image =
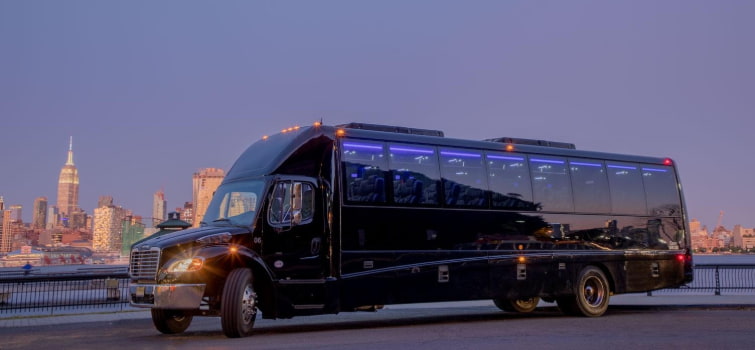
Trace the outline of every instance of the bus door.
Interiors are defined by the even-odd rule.
[[[316,196],[317,181],[313,179],[279,179],[274,184],[268,201],[267,220],[268,230],[265,238],[266,256],[277,275],[282,279],[317,279],[327,275],[326,255],[327,251],[324,231],[322,206],[317,206]]]

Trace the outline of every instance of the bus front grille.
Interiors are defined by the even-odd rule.
[[[156,281],[160,257],[161,252],[159,248],[154,247],[147,250],[134,249],[131,253],[129,271],[130,277],[134,280],[143,280]]]

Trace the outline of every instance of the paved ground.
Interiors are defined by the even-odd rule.
[[[94,315],[38,318],[58,321],[47,325],[0,328],[0,349],[129,349],[250,349],[369,350],[507,349],[590,349],[594,348],[627,349],[753,349],[752,333],[755,320],[755,306],[737,304],[706,306],[711,303],[693,297],[681,300],[685,305],[670,304],[660,305],[634,305],[638,298],[618,296],[605,315],[599,318],[566,317],[548,303],[529,314],[503,313],[490,303],[482,302],[441,303],[396,306],[375,312],[363,312],[293,318],[286,320],[257,320],[253,337],[231,340],[224,336],[218,318],[196,318],[187,331],[181,334],[165,335],[156,331],[144,311],[109,315]]]
[[[727,295],[723,296],[705,295],[668,294],[648,296],[643,292],[642,294],[624,294],[611,297],[610,305],[615,309],[670,308],[723,308],[727,309],[755,307],[755,295]],[[150,313],[148,309],[127,308],[125,311],[91,310],[87,312],[79,313],[73,309],[72,314],[60,315],[12,315],[0,314],[0,328],[11,327],[23,327],[93,322],[109,322],[121,320],[140,319],[150,319]],[[423,309],[429,309],[442,308],[446,309],[493,306],[492,301],[474,301],[472,302],[457,302],[391,305],[385,306],[386,310]],[[556,307],[555,303],[540,302],[540,307]]]

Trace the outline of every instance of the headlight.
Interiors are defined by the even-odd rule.
[[[178,260],[169,265],[167,272],[171,273],[175,273],[196,271],[201,269],[203,265],[204,259],[200,257],[191,258]]]

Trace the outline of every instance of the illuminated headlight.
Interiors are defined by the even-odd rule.
[[[210,235],[197,239],[196,242],[202,244],[217,244],[228,243],[231,239],[231,234],[227,232]]]
[[[174,262],[167,268],[167,272],[172,273],[176,273],[196,271],[201,269],[203,265],[204,259],[200,257],[193,257],[195,258],[184,259],[178,260]]]

